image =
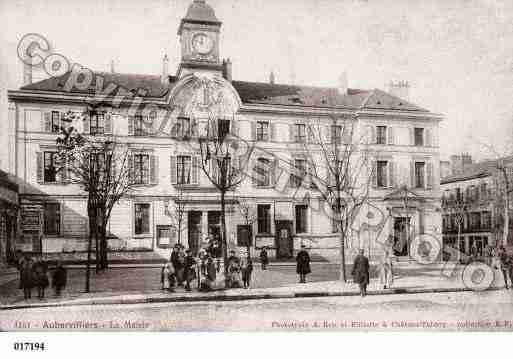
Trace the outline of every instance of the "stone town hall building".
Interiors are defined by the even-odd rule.
[[[384,215],[383,227],[371,229],[361,238],[370,248],[375,240],[393,237],[397,242],[426,231],[441,238],[438,129],[442,117],[383,90],[358,90],[345,87],[330,88],[276,84],[272,75],[268,83],[232,80],[230,60],[221,60],[219,50],[221,24],[211,7],[202,0],[193,0],[179,26],[178,35],[181,45],[181,62],[175,75],[167,76],[167,57],[162,76],[95,72],[91,84],[84,86],[84,79],[69,73],[26,85],[9,93],[9,128],[12,134],[9,144],[9,171],[18,179],[21,210],[18,247],[25,250],[56,252],[85,251],[87,240],[86,196],[77,185],[62,182],[52,169],[57,135],[54,129],[65,111],[83,112],[86,103],[94,98],[95,89],[114,84],[118,91],[114,97],[106,97],[100,113],[74,125],[90,136],[111,135],[130,149],[139,187],[114,207],[108,228],[110,249],[115,250],[151,250],[166,256],[178,237],[170,226],[169,205],[176,198],[178,186],[187,194],[185,224],[182,242],[195,250],[203,245],[208,233],[219,231],[220,215],[219,194],[198,169],[198,154],[180,135],[149,132],[141,124],[145,119],[160,124],[163,119],[142,113],[130,113],[132,104],[120,99],[126,94],[135,95],[141,106],[151,105],[157,108],[180,108],[171,114],[172,120],[186,127],[191,118],[217,117],[231,121],[226,124],[244,140],[265,150],[269,157],[276,155],[295,161],[301,159],[302,141],[308,141],[304,128],[313,119],[326,118],[326,131],[338,131],[328,120],[331,116],[352,117],[357,133],[366,134],[369,148],[376,156],[371,162],[376,176],[370,194],[370,205]],[[309,198],[294,198],[293,191],[277,191],[271,184],[246,180],[235,192],[228,195],[228,213],[227,222],[230,248],[236,246],[237,225],[244,223],[236,206],[240,199],[249,204],[257,217],[252,227],[255,238],[252,248],[269,247],[271,256],[290,256],[303,243],[319,256],[337,256],[339,244],[336,227],[325,213],[317,210],[319,197],[313,189]],[[409,255],[406,247],[396,250],[396,255]],[[365,217],[370,221],[377,219],[375,215]],[[183,180],[183,173],[191,174]]]

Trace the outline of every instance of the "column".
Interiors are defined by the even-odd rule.
[[[200,242],[200,246],[203,245],[204,241],[208,235],[208,211],[202,211],[201,228]]]

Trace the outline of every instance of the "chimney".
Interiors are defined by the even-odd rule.
[[[409,99],[409,94],[410,84],[406,81],[400,80],[402,81],[390,81],[388,85],[388,92],[393,95],[404,100],[408,101]]]
[[[111,60],[110,67],[110,72],[114,74],[115,72],[115,64],[114,60]]]
[[[472,156],[467,153],[463,153],[459,155],[454,155],[450,156],[451,167],[451,171],[453,175],[457,174],[461,174],[465,172],[473,163]]]
[[[348,91],[348,84],[347,73],[344,71],[339,77],[338,90],[341,95],[346,95]]]
[[[166,53],[163,58],[162,69],[161,80],[162,84],[167,85],[169,82],[169,73],[168,71],[169,59]]]
[[[231,82],[232,80],[232,63],[230,59],[229,58],[225,60],[224,59],[222,64],[223,72],[223,76],[227,81]]]
[[[269,77],[269,83],[271,84],[275,84],[275,75],[273,71],[271,71]]]

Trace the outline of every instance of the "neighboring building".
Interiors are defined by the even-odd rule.
[[[314,119],[326,119],[326,131],[336,131],[329,120],[331,116],[352,118],[358,135],[365,135],[369,143],[366,151],[376,154],[368,173],[375,173],[370,199],[371,204],[380,210],[386,220],[383,231],[377,229],[360,239],[371,241],[391,237],[402,243],[416,233],[430,232],[441,240],[438,128],[441,116],[378,89],[370,90],[349,89],[343,82],[339,88],[330,88],[277,84],[273,74],[269,83],[261,83],[232,80],[231,61],[220,59],[219,44],[221,25],[212,8],[203,1],[194,0],[180,24],[178,32],[181,45],[181,62],[175,76],[167,76],[168,61],[165,57],[161,76],[108,73],[95,73],[91,85],[71,86],[85,79],[69,74],[27,85],[16,91],[9,91],[10,111],[9,123],[14,139],[9,146],[11,170],[19,180],[22,211],[33,218],[41,218],[40,232],[33,227],[23,228],[23,244],[47,252],[85,251],[87,241],[86,196],[74,185],[64,183],[54,171],[55,129],[64,111],[84,112],[84,103],[93,99],[95,87],[120,86],[116,96],[105,97],[101,114],[74,125],[89,135],[111,134],[132,151],[133,166],[140,183],[138,190],[124,199],[114,208],[109,226],[109,247],[114,250],[153,250],[167,255],[176,238],[166,214],[167,205],[176,198],[178,185],[187,193],[185,244],[195,251],[203,245],[208,232],[219,232],[220,215],[219,194],[198,169],[198,155],[181,131],[197,120],[201,131],[204,120],[213,117],[244,140],[259,146],[265,154],[255,160],[273,164],[277,156],[301,167],[303,141],[309,141],[304,127]],[[228,197],[228,221],[229,245],[235,247],[236,225],[244,223],[236,208],[239,198],[249,202],[257,216],[252,232],[257,236],[253,248],[270,247],[270,255],[291,256],[303,242],[315,253],[325,256],[338,256],[339,238],[331,221],[323,212],[314,210],[319,207],[319,195],[309,188],[309,199],[293,197],[296,189],[289,186],[282,192],[274,188],[275,176],[268,172],[263,181],[246,181]],[[155,117],[143,111],[133,111],[123,95],[135,93],[141,96],[141,105],[158,109]],[[146,122],[155,128],[163,123],[162,112],[169,108],[178,109],[172,112],[169,122],[175,124],[173,132],[147,131]],[[408,255],[408,247],[403,245],[395,254]]]
[[[18,203],[18,185],[12,181],[6,173],[0,170],[0,268],[6,265],[14,260],[16,251],[15,242],[18,224],[18,212],[19,208]]]
[[[497,189],[497,184],[501,179],[502,175],[498,170],[498,163],[507,168],[513,168],[513,158],[505,158],[496,160],[473,163],[469,154],[459,156],[450,156],[458,162],[452,165],[456,173],[441,179],[443,220],[443,244],[453,248],[466,255],[470,256],[475,252],[479,258],[484,255],[486,246],[496,247],[500,245],[507,245],[511,244],[511,237],[504,243],[503,238],[503,211]],[[458,218],[461,218],[460,233],[458,238]],[[510,221],[510,237],[513,232],[512,224]]]

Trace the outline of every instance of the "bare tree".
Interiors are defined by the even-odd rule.
[[[243,156],[240,154],[239,139],[230,134],[230,120],[210,118],[205,129],[201,132],[198,137],[200,157],[200,166],[203,172],[209,181],[218,191],[220,196],[221,214],[221,241],[224,263],[225,285],[228,285],[227,248],[226,207],[226,196],[228,192],[233,192],[241,183],[245,177],[245,164],[249,158],[250,154],[248,153]]]
[[[451,221],[451,215],[454,219],[457,227],[457,240],[458,258],[454,258],[460,261],[461,257],[462,248],[460,248],[460,242],[461,234],[464,224],[465,219],[468,215],[470,206],[468,201],[464,197],[460,192],[456,194],[451,194],[450,198],[443,198],[442,205],[444,209],[449,215],[449,221]]]
[[[176,231],[177,235],[177,243],[182,245],[182,234],[186,228],[185,221],[187,213],[186,208],[186,204],[189,199],[181,185],[175,187],[177,192],[172,204],[166,206],[166,216],[170,217],[171,227]],[[183,181],[180,183],[184,183]]]
[[[238,200],[239,206],[239,210],[244,222],[244,224],[250,228],[250,240],[247,246],[247,253],[248,261],[251,257],[250,248],[251,243],[254,243],[254,237],[252,228],[257,219],[257,214],[254,207],[247,201],[241,198]]]
[[[332,116],[327,119],[320,119],[308,126],[308,140],[304,142],[304,148],[308,158],[308,171],[314,188],[321,196],[325,203],[336,230],[339,234],[340,256],[341,261],[339,273],[340,280],[344,282],[347,280],[345,250],[347,240],[351,234],[351,224],[363,205],[368,201],[373,169],[370,165],[369,152],[364,145],[363,136],[357,136],[356,130],[357,126],[356,117],[338,117]]]
[[[84,116],[94,115],[97,110],[93,107],[88,107],[84,113],[80,114],[69,112],[64,116],[60,135],[57,139],[59,170],[65,174],[68,182],[79,184],[88,195],[88,203],[87,203],[89,223],[88,255],[86,277],[86,292],[90,287],[90,270],[92,243],[93,236],[96,242],[96,256],[97,270],[107,269],[108,265],[107,250],[107,225],[114,205],[132,189],[130,178],[130,169],[129,150],[117,143],[112,136],[86,136],[80,133],[71,125],[74,120],[82,120]]]

